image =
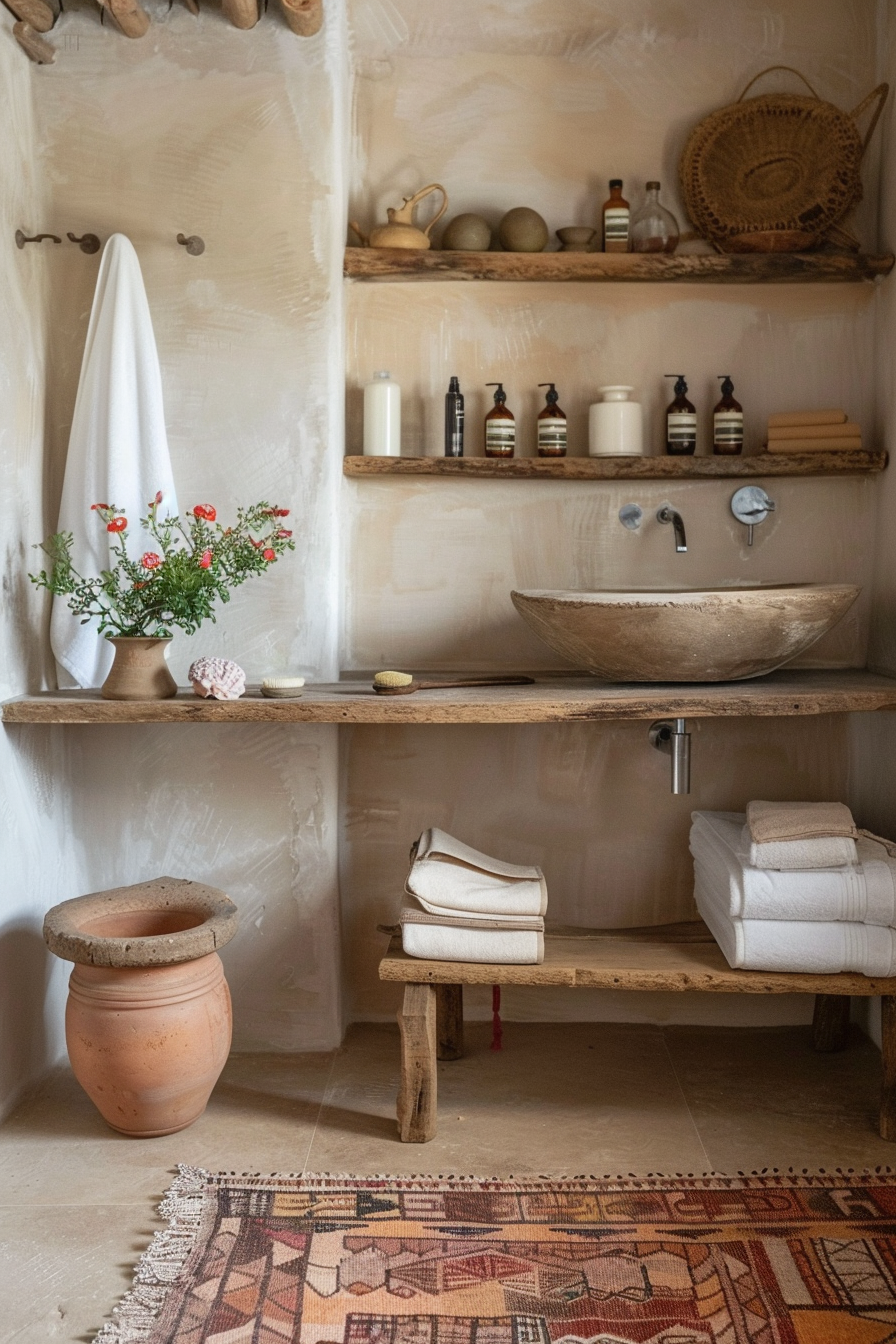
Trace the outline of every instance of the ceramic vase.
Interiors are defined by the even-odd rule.
[[[70,979],[66,1018],[66,1041],[74,1075],[112,1129],[134,1137],[153,1137],[177,1132],[193,1123],[202,1113],[228,1056],[231,1042],[231,1002],[220,958],[215,953],[171,966],[131,967],[76,965]]]
[[[166,651],[171,642],[171,638],[135,637],[108,637],[108,642],[114,646],[115,654],[113,665],[101,689],[102,698],[120,700],[140,700],[170,698],[177,693],[177,685],[166,662]]]

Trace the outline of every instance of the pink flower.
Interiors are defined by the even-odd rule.
[[[286,539],[292,537],[292,531],[283,529],[279,529],[275,534],[277,538]]]
[[[205,550],[200,558],[199,562],[200,568],[207,569],[212,565],[212,551],[208,549]]]
[[[271,563],[277,558],[274,550],[270,548],[266,548],[263,552],[263,557],[266,562]]]
[[[196,517],[209,522],[214,522],[216,519],[216,511],[214,507],[210,505],[203,505],[201,504],[194,507],[193,513]]]
[[[158,505],[162,503],[163,497],[163,492],[160,490],[156,492],[155,499],[155,504]]]
[[[161,558],[156,552],[147,552],[142,556],[141,563],[144,568],[148,570],[153,570],[159,567],[162,562]]]
[[[126,529],[128,520],[124,517],[114,517],[107,525],[107,531],[111,533],[119,533]]]

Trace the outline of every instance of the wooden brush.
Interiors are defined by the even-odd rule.
[[[392,695],[408,694],[421,690],[433,690],[445,688],[534,684],[534,678],[522,675],[499,675],[462,678],[451,680],[418,680],[410,674],[396,671],[381,671],[374,675],[373,688],[377,694]]]

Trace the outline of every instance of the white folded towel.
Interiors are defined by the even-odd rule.
[[[431,960],[503,964],[540,964],[544,957],[544,921],[539,917],[521,917],[498,920],[473,917],[450,918],[434,916],[410,904],[402,910],[400,919],[403,949],[408,956]]]
[[[883,842],[860,834],[856,847],[859,862],[854,866],[798,871],[771,871],[746,865],[741,847],[744,816],[738,813],[694,812],[690,840],[691,853],[702,865],[715,891],[725,896],[727,913],[736,918],[774,920],[845,921],[885,926],[896,926],[896,862]]]
[[[765,920],[732,918],[727,909],[728,893],[720,895],[699,861],[696,865],[695,899],[700,913],[732,968],[739,969],[821,974],[855,972],[877,977],[888,977],[896,974],[896,931],[889,928],[851,922],[824,922]]]
[[[74,533],[72,556],[75,569],[89,578],[109,566],[112,538],[90,506],[95,503],[113,504],[125,510],[128,518],[128,548],[131,558],[138,561],[142,552],[156,549],[152,538],[138,525],[159,490],[163,494],[159,518],[178,512],[165,426],[160,370],[150,314],[137,255],[128,238],[114,233],[106,243],[100,266],[86,340],[68,448],[57,530]],[[57,661],[81,687],[96,687],[106,679],[114,652],[93,621],[86,625],[67,608],[65,597],[54,598],[51,621],[51,645]]]
[[[745,824],[742,829],[742,847],[746,861],[753,867],[783,871],[794,871],[837,867],[857,862],[856,840],[842,836],[758,843],[753,840],[749,829]]]
[[[422,833],[411,853],[411,865],[405,891],[417,898],[426,911],[436,915],[455,915],[461,912],[475,914],[521,916],[543,916],[547,905],[546,883],[541,868],[510,864],[479,852],[437,828],[429,828]]]

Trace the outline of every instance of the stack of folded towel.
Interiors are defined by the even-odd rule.
[[[840,409],[773,414],[768,418],[767,451],[779,453],[799,453],[816,451],[862,449],[861,429],[858,424],[848,422],[846,412]]]
[[[695,898],[700,913],[732,968],[825,974],[849,971],[875,976],[893,976],[896,966],[896,847],[856,828],[850,810],[840,803],[815,804],[752,802],[746,813],[694,812],[689,846],[695,862]]]
[[[545,879],[539,868],[514,865],[486,856],[437,828],[426,829],[411,849],[411,866],[405,889],[411,898],[401,913],[402,944],[406,954],[424,959],[492,963],[541,963],[544,956],[544,914],[548,900]]]

